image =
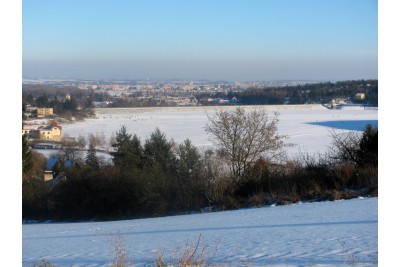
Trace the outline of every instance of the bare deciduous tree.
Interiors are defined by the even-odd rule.
[[[85,148],[87,143],[85,137],[83,135],[79,135],[78,140],[77,138],[77,143],[79,148]]]
[[[112,133],[109,139],[109,141],[108,145],[111,147],[117,143],[117,140],[114,133]]]
[[[377,165],[378,161],[378,129],[373,127],[372,125],[368,124],[365,128],[363,133],[353,131],[338,133],[334,131],[331,132],[332,138],[333,139],[332,144],[328,152],[328,157],[335,163],[343,164],[348,163],[355,165],[361,166],[369,164]]]
[[[103,132],[99,133],[101,134],[97,133],[94,135],[95,134],[90,134],[88,135],[89,145],[91,145],[95,147],[96,148],[98,148],[104,145],[106,141],[105,140],[105,136]]]
[[[328,152],[328,157],[336,163],[346,163],[346,162],[354,164],[358,163],[358,157],[359,143],[361,138],[361,134],[357,132],[353,131],[338,133],[334,131],[331,131],[332,140],[332,144]]]
[[[282,157],[284,154],[283,148],[284,144],[283,140],[288,136],[278,135],[277,131],[278,113],[271,117],[263,110],[257,108],[247,112],[243,108],[239,107],[232,111],[218,110],[213,117],[208,116],[209,122],[206,126],[206,130],[209,134],[210,139],[217,147],[220,152],[219,154],[223,155],[227,162],[232,176],[238,180],[244,177],[247,169],[261,156],[268,161],[271,161]]]

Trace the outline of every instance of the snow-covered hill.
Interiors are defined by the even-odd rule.
[[[276,206],[241,210],[146,219],[105,222],[23,224],[23,266],[30,266],[44,258],[58,266],[108,266],[114,257],[115,237],[122,237],[128,254],[135,266],[143,266],[150,262],[160,253],[164,252],[164,257],[168,260],[171,251],[176,251],[176,246],[184,246],[186,242],[197,242],[200,236],[206,247],[206,253],[212,253],[217,245],[217,250],[214,257],[216,263],[238,266],[244,262],[251,266],[377,266],[378,256],[378,198],[358,199],[313,203],[301,203],[285,206]]]

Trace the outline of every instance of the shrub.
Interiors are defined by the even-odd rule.
[[[44,181],[35,178],[31,178],[26,180],[23,180],[22,185],[22,219],[35,219],[37,220],[46,219],[48,215],[48,207],[47,205],[49,200],[50,188],[46,185]]]
[[[43,259],[41,261],[31,266],[34,267],[57,267],[50,262],[50,261]]]
[[[111,262],[110,267],[123,267],[134,266],[130,261],[126,249],[126,244],[124,239],[121,235],[117,235],[113,237],[111,241],[113,245],[114,251],[114,258]]]
[[[218,243],[215,247],[214,250],[207,254],[205,242],[200,234],[197,242],[191,242],[187,241],[182,244],[177,246],[174,250],[170,251],[169,260],[166,259],[164,251],[158,253],[154,260],[155,266],[160,267],[175,266],[180,267],[199,266],[220,266],[214,262],[214,256],[218,249]]]
[[[339,134],[334,132],[333,131],[332,137],[333,141],[328,157],[330,157],[334,162],[339,164],[350,163],[354,164],[360,167],[367,165],[377,166],[378,162],[378,129],[371,126],[373,125],[367,124],[361,136],[359,133],[352,131]]]

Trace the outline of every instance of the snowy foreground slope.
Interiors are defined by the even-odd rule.
[[[206,247],[206,253],[212,253],[217,245],[217,250],[214,257],[216,263],[238,266],[245,261],[251,266],[377,266],[378,256],[378,198],[356,199],[330,202],[308,203],[231,211],[146,219],[104,222],[23,224],[23,266],[30,266],[44,258],[58,266],[109,266],[114,256],[114,239],[119,236],[123,238],[130,259],[137,266],[143,266],[152,262],[158,253],[164,252],[164,256],[168,261],[170,253],[178,246],[183,246],[186,241],[197,242],[200,236]]]

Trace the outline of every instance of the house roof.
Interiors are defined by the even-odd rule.
[[[67,160],[64,164],[64,167],[68,169],[71,168],[72,164],[72,161],[71,160]]]
[[[46,169],[47,170],[53,170],[53,169],[56,165],[57,163],[60,159],[57,157],[51,157],[47,160]]]
[[[61,132],[62,128],[61,126],[57,126],[49,125],[47,126],[42,126],[38,129],[43,130],[48,130],[50,131],[54,129],[54,128],[58,128]]]
[[[56,121],[52,121],[49,126],[51,126],[59,128],[61,130],[62,130],[62,126],[58,125]]]
[[[47,170],[53,170],[56,165],[61,159],[57,157],[51,157],[47,160],[46,169]],[[72,164],[72,161],[70,160],[66,160],[64,164],[64,167],[68,169],[71,168]]]

